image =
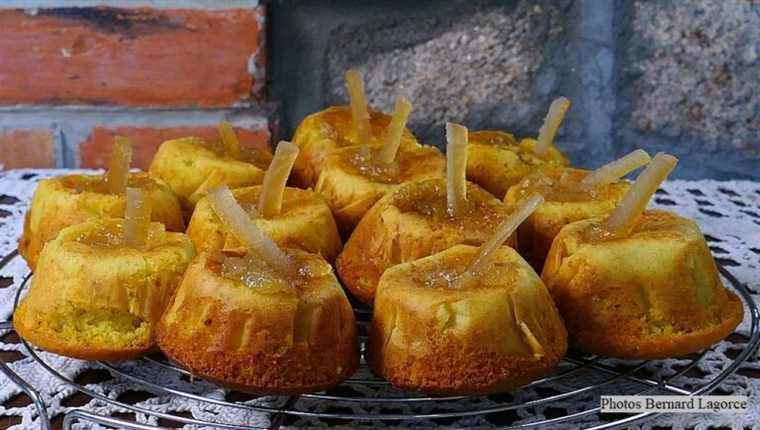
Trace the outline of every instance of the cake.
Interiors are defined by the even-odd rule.
[[[343,247],[329,206],[319,194],[309,190],[288,187],[283,191],[282,210],[278,215],[268,218],[254,217],[255,224],[282,247],[296,248],[312,253],[322,255],[327,261],[333,261]],[[219,218],[212,209],[209,201],[204,197],[198,202],[188,225],[187,233],[199,251],[242,250],[243,246],[234,236],[226,231]],[[234,189],[232,192],[239,204],[245,208],[250,215],[257,214],[257,206],[262,189],[261,185]]]
[[[454,282],[478,253],[478,247],[457,245],[439,253],[391,267],[382,274],[377,290],[370,333],[368,361],[373,371],[399,388],[443,395],[475,395],[496,393],[516,388],[552,371],[563,357],[567,346],[565,329],[549,294],[537,274],[512,248],[503,246],[496,249],[490,262],[476,274],[476,279],[460,284]]]
[[[395,265],[419,259],[444,250],[458,244],[481,245],[492,235],[494,228],[513,211],[489,193],[473,183],[467,183],[467,200],[462,211],[456,217],[449,214],[447,208],[447,184],[444,178],[437,178],[406,183],[389,193],[367,212],[356,228],[336,261],[336,268],[343,283],[357,298],[366,303],[372,303],[378,282],[384,271]],[[517,244],[514,236],[507,243],[513,246]]]
[[[133,358],[156,349],[154,338],[156,324],[194,254],[193,245],[185,234],[166,231],[161,223],[150,223],[145,242],[140,248],[123,243],[125,220],[114,218],[97,218],[64,228],[41,252],[28,295],[22,299],[13,316],[14,328],[22,338],[47,351],[70,357],[89,360],[117,360]]]
[[[511,187],[504,198],[506,204],[513,205],[536,192],[540,193],[546,201],[518,228],[519,252],[539,273],[553,241],[564,225],[585,219],[606,216],[615,209],[630,185],[625,181],[619,181],[592,188],[583,188],[578,185],[589,174],[586,170],[562,167],[546,168],[528,175],[517,184]]]
[[[443,178],[445,170],[445,159],[438,149],[431,147],[421,147],[411,150],[401,149],[393,162],[386,164],[377,161],[377,152],[366,146],[355,146],[336,150],[324,159],[315,190],[323,196],[330,206],[340,231],[347,237],[369,209],[388,192],[404,182],[415,181],[433,178]]]
[[[26,214],[23,232],[19,244],[19,252],[34,271],[40,253],[47,242],[55,238],[62,229],[91,219],[102,217],[124,217],[126,198],[124,193],[112,193],[101,175],[83,175],[75,174],[41,180],[36,189],[29,209]],[[129,173],[127,186],[144,190],[150,200],[152,208],[152,220],[164,224],[169,231],[184,231],[183,215],[177,197],[162,181],[154,179],[145,173]]]
[[[517,183],[524,177],[538,168],[546,166],[564,166],[569,164],[568,160],[559,150],[552,146],[547,151],[546,155],[542,157],[537,156],[533,150],[536,143],[535,139],[526,138],[519,142],[510,134],[505,132],[492,130],[470,132],[469,136],[467,173],[467,179],[478,184],[498,198],[503,198],[509,188]]]
[[[208,199],[226,229],[244,245],[242,252],[201,252],[188,268],[159,324],[158,345],[165,354],[197,376],[234,389],[261,394],[294,394],[323,390],[339,383],[355,371],[359,361],[355,322],[353,311],[329,264],[321,256],[294,249],[282,248],[253,223],[228,189],[224,187],[209,191]]]
[[[670,212],[645,209],[650,198],[675,166],[677,158],[659,152],[639,176],[610,216],[574,222],[563,227],[553,242],[541,275],[567,324],[571,346],[594,354],[623,358],[646,359],[676,357],[695,352],[709,346],[730,334],[743,319],[743,308],[738,296],[723,287],[714,261],[705,240],[696,223]]]
[[[209,189],[226,184],[233,188],[258,184],[262,182],[265,171],[272,157],[268,149],[231,149],[219,141],[208,141],[194,136],[165,141],[161,144],[152,161],[149,170],[150,174],[165,181],[179,198],[185,212],[189,215],[197,202]]]

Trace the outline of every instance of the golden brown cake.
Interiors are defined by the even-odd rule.
[[[19,243],[19,251],[33,270],[36,266],[38,257],[45,243],[55,238],[63,228],[91,219],[101,217],[124,217],[126,199],[124,194],[110,193],[101,175],[67,175],[40,181],[25,217],[24,231]],[[152,220],[164,224],[169,231],[184,231],[184,223],[178,199],[163,182],[151,178],[145,173],[129,173],[128,186],[144,190],[152,204]]]
[[[330,208],[321,196],[313,191],[294,188],[285,188],[281,213],[269,219],[252,216],[256,225],[281,246],[295,248],[321,255],[329,261],[333,261],[343,247]],[[198,203],[190,221],[187,232],[198,251],[240,250],[245,249],[241,243],[226,231],[217,215],[213,211],[208,200],[204,197]],[[240,205],[247,209],[250,216],[256,213],[262,186],[251,186],[231,191]]]
[[[359,139],[353,125],[349,106],[334,106],[307,116],[298,127],[293,138],[292,142],[301,148],[294,167],[294,183],[303,188],[315,187],[326,156],[338,148],[360,145]],[[391,116],[369,109],[371,137],[370,147],[378,147],[382,145],[386,130],[391,121]],[[416,139],[408,129],[404,129],[401,141],[401,149],[416,149],[419,145]]]
[[[596,219],[575,222],[564,227],[554,241],[541,276],[553,296],[568,327],[571,345],[594,354],[624,358],[661,358],[681,356],[706,348],[730,334],[743,318],[742,304],[736,294],[724,288],[706,242],[696,223],[669,212],[650,209],[637,218],[629,235],[619,238],[606,238],[600,233],[604,221]]]
[[[256,257],[224,255],[204,252],[198,255],[188,269],[159,325],[158,345],[165,354],[198,376],[238,390],[263,394],[294,394],[328,389],[353,374],[358,364],[358,349],[353,311],[329,264],[319,256],[288,248],[285,253],[300,267],[297,280],[284,282]]]
[[[149,170],[151,175],[164,180],[177,195],[187,214],[191,213],[196,202],[210,189],[217,186],[226,185],[232,188],[260,184],[272,156],[267,149],[240,149],[237,158],[227,154],[222,144],[217,141],[208,141],[195,137],[188,137],[163,142],[154,157]]]
[[[504,198],[504,202],[510,205],[514,205],[536,192],[542,195],[546,201],[518,228],[520,253],[539,273],[555,237],[563,226],[573,222],[591,218],[606,216],[615,209],[630,185],[627,181],[619,181],[593,188],[584,189],[578,184],[589,172],[585,170],[559,167],[542,169],[527,176],[517,184],[511,187]]]
[[[461,216],[452,217],[447,213],[446,181],[441,178],[422,181],[405,183],[384,197],[369,211],[356,228],[336,261],[336,268],[343,283],[357,298],[366,303],[372,303],[379,279],[385,270],[395,265],[425,257],[458,244],[481,245],[492,235],[494,229],[512,210],[474,183],[467,183],[467,203]],[[514,237],[507,243],[515,245]]]
[[[564,355],[567,345],[566,331],[548,292],[532,268],[510,247],[501,247],[496,250],[491,264],[473,280],[463,285],[452,284],[451,280],[462,273],[478,252],[478,247],[458,245],[437,254],[395,266],[385,271],[378,286],[369,341],[368,362],[375,373],[387,379],[397,387],[445,395],[488,394],[516,388],[552,371]]]
[[[341,232],[346,238],[370,208],[388,192],[404,182],[436,178],[444,177],[446,160],[437,148],[424,146],[411,150],[400,150],[392,163],[384,164],[375,160],[377,153],[368,147],[354,146],[334,151],[324,159],[315,190],[324,196],[331,208]]]
[[[509,133],[498,131],[478,131],[469,133],[467,172],[467,179],[476,183],[500,199],[504,197],[508,189],[519,182],[525,176],[542,166],[564,166],[569,164],[569,160],[555,147],[550,147],[544,157],[540,157],[534,154],[533,149],[537,140],[526,138],[519,142]]]
[[[28,295],[22,300],[13,317],[14,326],[21,337],[42,349],[66,356],[90,360],[116,360],[134,358],[155,348],[154,336],[155,327],[172,294],[194,254],[193,244],[184,233],[165,232],[163,224],[150,223],[145,245],[139,249],[125,244],[122,239],[124,224],[123,219],[101,218],[64,228],[55,239],[49,242],[41,253]]]

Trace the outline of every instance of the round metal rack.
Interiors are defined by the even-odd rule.
[[[209,395],[214,386],[195,377],[158,354],[126,363],[98,363],[115,377],[130,382],[137,389],[163,396],[177,396],[192,402],[202,402],[235,410],[260,412],[268,415],[271,429],[301,418],[327,420],[331,423],[366,424],[380,421],[393,424],[422,422],[451,426],[456,420],[471,417],[496,417],[521,411],[519,423],[493,425],[501,429],[551,428],[562,423],[585,425],[595,429],[617,428],[655,415],[650,413],[608,416],[601,414],[599,406],[533,419],[524,419],[534,408],[551,406],[576,399],[597,399],[602,395],[666,394],[688,396],[710,393],[747,359],[760,344],[760,313],[747,288],[724,268],[720,267],[721,275],[738,293],[747,306],[750,331],[747,342],[733,361],[727,362],[720,372],[706,375],[699,386],[682,384],[679,379],[694,369],[708,350],[685,358],[685,363],[675,374],[665,375],[657,372],[657,360],[622,361],[570,353],[553,374],[530,383],[515,393],[470,398],[461,396],[435,397],[395,389],[386,381],[371,375],[363,359],[359,372],[336,388],[323,393],[304,394],[297,396],[267,397],[263,403],[227,400]],[[45,359],[36,348],[24,342],[30,357],[52,375],[92,398],[128,411],[176,423],[239,430],[265,428],[248,426],[243,422],[213,422],[160,411],[145,405],[135,405],[105,396],[77,382]],[[63,428],[70,428],[76,423],[86,422],[114,428],[141,429],[155,429],[159,427],[98,415],[83,409],[75,409],[65,414]],[[42,430],[51,428],[45,406],[39,393],[1,361],[0,369],[30,397],[38,409]],[[188,381],[185,388],[174,388],[163,386],[134,371],[135,366],[154,366]],[[355,310],[361,334],[362,349],[372,311],[357,304]],[[30,278],[30,273],[22,283],[16,295],[16,306]],[[15,253],[0,260],[0,268],[16,257]],[[12,323],[4,323],[0,328],[12,329]]]

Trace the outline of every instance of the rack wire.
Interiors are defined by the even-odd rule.
[[[605,394],[628,395],[662,393],[685,396],[705,394],[714,390],[746,360],[760,344],[760,312],[748,289],[723,267],[719,266],[720,273],[730,286],[736,290],[747,307],[750,329],[748,339],[742,350],[718,374],[708,375],[699,386],[679,384],[679,379],[696,367],[709,350],[685,358],[689,361],[673,375],[664,376],[650,369],[656,368],[656,360],[623,361],[570,353],[553,374],[534,381],[520,389],[530,400],[517,402],[512,395],[483,396],[475,399],[464,396],[434,397],[394,389],[387,381],[372,376],[363,358],[358,376],[350,378],[334,389],[326,392],[272,398],[271,404],[252,404],[241,401],[222,400],[208,395],[209,391],[165,387],[127,369],[123,363],[98,363],[115,377],[130,382],[138,389],[162,396],[175,396],[192,401],[241,410],[265,413],[270,419],[270,428],[278,428],[289,420],[304,418],[347,422],[372,422],[413,423],[423,421],[435,423],[439,420],[463,419],[468,417],[489,416],[553,405],[558,402]],[[135,405],[108,397],[76,382],[43,358],[37,349],[22,339],[29,356],[55,377],[93,399],[133,412],[179,424],[213,427],[234,430],[256,430],[265,428],[230,422],[215,422],[159,411],[144,405]],[[599,406],[551,417],[495,427],[501,429],[548,428],[561,423],[589,423],[592,416],[597,417],[590,428],[597,430],[621,427],[657,415],[653,412],[632,414],[605,421]],[[73,409],[64,415],[63,428],[70,429],[77,423],[90,423],[113,428],[153,430],[159,427],[96,414],[83,409]],[[44,401],[36,389],[12,370],[6,363],[0,361],[0,370],[32,400],[38,412],[41,430],[50,430],[51,426]],[[159,355],[151,355],[132,362],[132,366],[154,366],[196,381],[189,386],[206,383]],[[355,309],[363,351],[371,310],[356,304]],[[14,310],[31,277],[31,272],[23,280],[16,293]],[[0,260],[0,270],[19,254],[15,251]],[[370,395],[360,387],[382,387],[380,395]],[[0,329],[14,330],[11,322],[0,323]],[[346,405],[360,405],[363,412],[355,412]],[[572,382],[593,380],[593,382],[574,386]],[[570,382],[565,390],[555,391],[566,382]]]

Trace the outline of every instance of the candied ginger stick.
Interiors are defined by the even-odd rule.
[[[223,121],[218,126],[218,131],[226,154],[231,157],[237,159],[240,157],[240,147],[238,138],[232,126],[229,122]]]
[[[346,72],[345,77],[346,84],[349,95],[353,127],[358,136],[359,144],[366,145],[370,143],[371,134],[370,123],[370,116],[368,110],[364,89],[364,84],[362,75],[357,69],[351,68]]]
[[[286,183],[299,152],[299,147],[291,142],[284,141],[280,141],[277,147],[273,158],[267,170],[263,180],[262,190],[259,197],[258,207],[260,215],[265,218],[278,215],[281,211],[282,201]]]
[[[617,181],[629,173],[650,162],[651,158],[647,152],[641,149],[638,149],[630,153],[599,168],[588,174],[580,183],[581,188],[587,189],[591,189]]]
[[[121,194],[126,191],[128,180],[129,169],[132,159],[132,144],[129,138],[121,136],[116,136],[113,145],[107,170],[104,175],[104,180],[109,192],[115,194]]]
[[[279,274],[287,279],[295,277],[295,269],[289,257],[278,247],[276,243],[255,225],[248,215],[235,199],[229,188],[224,186],[214,189],[209,192],[207,197],[211,204],[212,209],[221,220],[224,227],[243,244],[250,253],[260,256],[263,260]]]
[[[208,191],[219,186],[224,185],[225,180],[225,176],[220,168],[215,168],[199,186],[187,199],[193,204],[197,204],[198,201],[206,195]]]
[[[671,155],[660,152],[652,160],[623,197],[619,205],[610,215],[604,223],[604,230],[614,237],[623,237],[628,235],[635,221],[643,212],[652,196],[674,168],[678,159]]]
[[[446,150],[447,163],[446,168],[447,198],[447,207],[448,213],[452,216],[457,216],[461,210],[464,203],[467,199],[466,192],[466,175],[467,153],[468,129],[461,125],[453,123],[446,123],[446,137],[447,141]]]
[[[411,104],[405,97],[402,96],[397,99],[394,109],[393,115],[390,123],[386,130],[385,141],[379,153],[379,159],[381,163],[387,164],[392,162],[395,158],[400,145],[403,132],[405,127],[412,107]]]
[[[475,277],[483,270],[490,260],[494,253],[514,231],[518,228],[520,224],[532,214],[536,209],[540,205],[544,202],[544,198],[539,194],[533,194],[527,199],[521,201],[514,212],[508,217],[502,221],[491,238],[481,246],[476,256],[470,263],[467,268],[453,283],[457,285],[467,282]]]
[[[151,212],[151,204],[144,191],[137,188],[126,188],[126,207],[124,223],[124,243],[129,246],[137,248],[141,248],[147,243],[147,239],[150,226]]]
[[[541,157],[545,156],[549,149],[552,145],[558,130],[571,103],[566,97],[559,97],[553,101],[546,116],[543,124],[540,129],[538,138],[534,148],[534,152],[537,156]]]

